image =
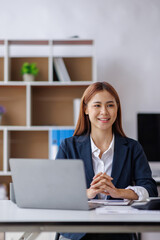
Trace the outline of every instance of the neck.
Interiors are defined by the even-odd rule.
[[[92,139],[97,147],[103,151],[107,150],[112,140],[113,136],[112,129],[106,132],[107,131],[100,131],[96,132],[98,131],[95,132],[91,131],[91,135]]]

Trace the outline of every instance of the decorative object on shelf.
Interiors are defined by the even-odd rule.
[[[0,106],[0,124],[1,126],[2,118],[3,114],[7,111],[6,110],[3,106]]]
[[[36,63],[31,63],[26,62],[22,65],[21,72],[22,76],[23,74],[23,80],[26,82],[33,82],[35,80],[35,76],[38,74],[39,70],[36,65]]]

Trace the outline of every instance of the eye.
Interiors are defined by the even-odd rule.
[[[96,108],[100,107],[100,104],[95,104],[94,107],[98,107]]]
[[[114,107],[114,104],[109,104],[106,106],[110,108]]]

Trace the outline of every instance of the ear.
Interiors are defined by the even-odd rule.
[[[85,114],[88,115],[88,107],[86,105],[85,110]]]

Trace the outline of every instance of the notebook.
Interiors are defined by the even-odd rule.
[[[10,159],[11,176],[12,176],[16,204],[22,208],[50,209],[78,210],[88,210],[93,209],[101,205],[100,204],[94,203],[88,203],[86,192],[86,182],[85,178],[83,161],[75,159],[73,160],[65,160],[63,159],[59,160],[37,159]]]

